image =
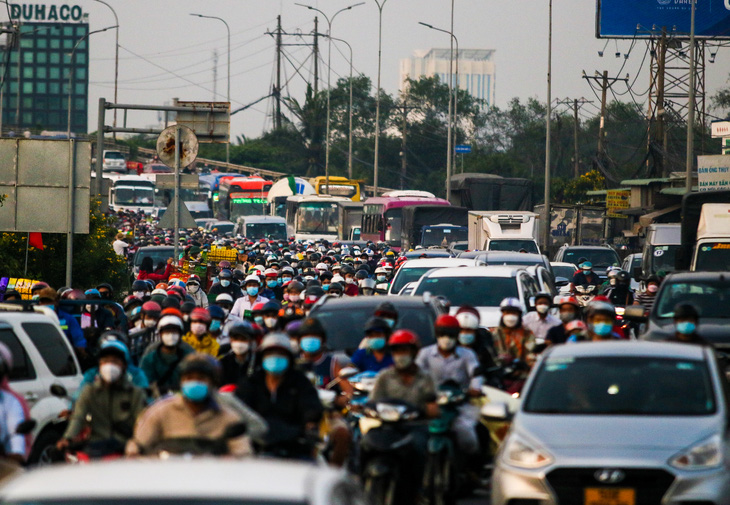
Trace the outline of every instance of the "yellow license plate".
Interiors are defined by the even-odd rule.
[[[628,488],[586,488],[584,491],[584,505],[635,505],[635,490]]]

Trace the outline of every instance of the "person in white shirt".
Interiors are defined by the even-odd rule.
[[[246,277],[244,285],[244,295],[236,300],[231,311],[232,314],[243,319],[247,316],[246,312],[250,312],[256,304],[269,302],[269,299],[259,295],[261,280],[256,274],[251,274]]]
[[[112,245],[114,250],[117,255],[122,256],[126,256],[129,246],[126,242],[121,239],[125,238],[123,233],[118,233],[115,240]]]
[[[544,342],[548,332],[551,328],[562,324],[560,319],[549,314],[549,310],[552,304],[552,296],[548,293],[538,293],[535,297],[535,305],[536,311],[530,312],[523,316],[523,326],[532,331],[538,344]]]

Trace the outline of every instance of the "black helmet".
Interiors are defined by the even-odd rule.
[[[227,269],[224,269],[220,271],[219,276],[218,274],[219,279],[229,279],[229,280],[233,278],[233,275],[231,271]]]
[[[366,271],[362,270],[358,270],[355,275],[355,277],[358,281],[363,280],[368,278],[368,274]]]
[[[550,293],[544,292],[538,292],[534,297],[535,304],[539,299],[547,299],[550,305],[552,305],[553,299],[552,295]]]
[[[347,274],[353,274],[356,272],[355,271],[352,267],[348,265],[345,265],[341,268],[340,272],[343,277]]]
[[[616,276],[616,280],[617,284],[629,284],[631,280],[631,277],[629,273],[625,271],[619,271]]]
[[[230,328],[228,333],[230,337],[242,337],[251,340],[255,339],[257,337],[257,333],[253,326],[247,321],[240,321],[233,324]]]
[[[215,386],[219,383],[221,374],[221,369],[217,360],[207,354],[199,353],[194,353],[185,357],[180,365],[180,377],[190,373],[200,373],[209,377]]]
[[[692,304],[688,303],[678,303],[674,308],[674,312],[673,319],[681,319],[692,318],[698,320],[700,316],[698,309]]]
[[[289,283],[287,287],[291,290],[293,290],[299,292],[304,291],[305,287],[304,286],[301,282],[297,281],[293,281]]]
[[[391,334],[391,329],[389,324],[383,319],[378,317],[371,317],[365,325],[364,330],[366,334],[373,331],[381,331],[387,335]]]
[[[322,337],[324,340],[326,337],[326,332],[324,328],[319,320],[315,318],[306,318],[298,329],[298,335],[316,335]]]
[[[133,282],[132,287],[132,291],[147,291],[149,286],[148,285],[144,280],[137,280]]]

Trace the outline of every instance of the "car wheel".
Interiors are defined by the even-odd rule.
[[[35,441],[29,457],[28,463],[33,465],[44,466],[49,465],[55,462],[53,455],[56,444],[63,434],[53,429],[47,429],[42,432]]]

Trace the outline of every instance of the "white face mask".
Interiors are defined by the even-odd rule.
[[[204,335],[207,331],[207,327],[204,323],[196,322],[192,322],[190,328],[192,333],[197,336],[199,337]]]
[[[224,308],[222,310],[224,314],[225,318],[226,316],[227,318],[230,313],[230,309]]]
[[[144,327],[149,328],[151,328],[155,326],[156,325],[156,321],[153,319],[145,319],[143,322]]]
[[[519,316],[512,314],[507,314],[502,317],[505,326],[509,328],[513,328],[516,327],[519,321]]]
[[[112,383],[117,381],[121,377],[122,373],[122,368],[114,363],[105,363],[99,366],[99,373],[103,380],[108,383]]]
[[[145,292],[143,291],[134,291],[133,294],[133,296],[139,299],[142,299],[144,296]]]
[[[298,294],[290,294],[289,297],[289,301],[292,302],[298,302],[300,299],[300,295]]]
[[[250,347],[250,343],[243,341],[231,341],[231,348],[234,354],[241,355],[245,354],[249,351]]]
[[[173,347],[177,345],[180,339],[180,334],[176,332],[164,332],[160,334],[161,340],[164,345],[169,347]]]
[[[278,319],[274,317],[270,317],[268,318],[264,318],[263,322],[266,327],[270,329],[275,327],[278,321]]]
[[[196,284],[191,284],[187,285],[187,291],[192,294],[194,294],[198,292],[200,288],[201,287]]]
[[[220,283],[222,287],[228,287],[231,283],[231,281],[226,279],[222,280],[221,279]]]
[[[456,345],[456,341],[450,337],[446,336],[442,336],[437,338],[437,344],[439,349],[445,351],[450,351],[454,349]]]
[[[536,305],[536,311],[540,314],[545,314],[547,313],[549,309],[549,305],[543,304],[539,304],[541,305]]]
[[[353,284],[355,282],[354,278],[350,277],[349,277],[345,279],[345,282],[348,284]]]

